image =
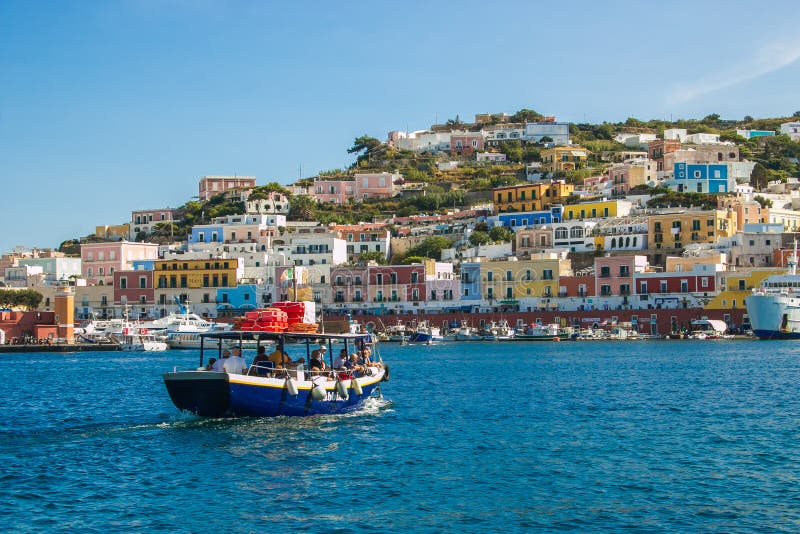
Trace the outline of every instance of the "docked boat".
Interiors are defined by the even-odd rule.
[[[369,347],[370,337],[362,334],[279,333],[248,331],[210,332],[200,335],[203,342],[199,358],[199,367],[194,370],[174,370],[163,375],[166,388],[175,406],[181,410],[207,417],[229,417],[246,416],[261,417],[284,416],[301,416],[343,413],[358,410],[369,398],[380,395],[381,383],[388,380],[389,368],[382,363],[364,366],[360,371],[306,371],[302,365],[281,369],[251,366],[247,374],[236,374],[206,370],[206,357],[211,353],[221,358],[222,343],[227,340],[253,340],[260,344],[270,341],[276,344],[278,350],[294,351],[288,354],[291,359],[310,361],[312,351],[321,343],[328,345],[329,365],[333,370],[333,351],[342,347],[347,354]]]
[[[515,339],[515,331],[504,318],[496,322],[492,321],[489,325],[485,326],[482,335],[482,339],[490,341],[507,341]]]
[[[122,351],[139,352],[155,352],[166,351],[168,348],[167,343],[159,339],[152,334],[149,334],[147,329],[131,332],[126,332],[120,335],[113,336],[118,342]]]
[[[521,341],[552,341],[555,339],[559,339],[559,325],[554,323],[552,324],[540,324],[534,323],[527,326],[519,328],[514,339]]]
[[[476,328],[469,325],[466,321],[462,321],[460,326],[457,330],[455,334],[455,341],[479,341],[484,340],[480,333]]]
[[[421,321],[412,332],[408,340],[409,343],[424,343],[440,341],[444,339],[441,333],[441,329],[439,327],[433,326],[427,321]]]
[[[800,276],[796,274],[797,266],[797,245],[795,241],[794,251],[788,262],[789,273],[769,276],[762,281],[758,288],[754,289],[751,295],[745,297],[745,303],[753,332],[759,339],[800,339]]]

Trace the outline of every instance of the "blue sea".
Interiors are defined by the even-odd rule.
[[[175,366],[196,366],[195,353],[174,351],[157,354],[93,353],[0,355],[6,375],[0,386],[0,527],[1,531],[338,532],[383,531],[653,531],[800,531],[800,344],[791,342],[727,341],[630,341],[626,342],[457,343],[422,346],[381,345],[380,352],[391,367],[391,380],[383,385],[383,396],[355,414],[306,418],[206,420],[177,412],[164,389],[161,374]]]

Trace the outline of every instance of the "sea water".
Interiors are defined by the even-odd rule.
[[[414,346],[382,345],[380,351],[391,367],[391,380],[383,385],[383,396],[355,414],[304,418],[210,420],[179,413],[169,399],[160,376],[175,365],[197,366],[194,352],[152,353],[2,354],[4,377],[0,385],[0,528],[4,531],[111,531],[231,532],[486,531],[553,530],[731,531],[800,530],[800,419],[798,343],[746,341],[629,341],[625,342],[477,342]]]

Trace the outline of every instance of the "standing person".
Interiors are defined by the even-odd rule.
[[[238,348],[233,348],[233,355],[225,359],[223,366],[226,373],[233,374],[243,374],[247,366],[245,360],[241,356],[241,350]]]

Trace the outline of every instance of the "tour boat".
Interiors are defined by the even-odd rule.
[[[800,339],[800,275],[797,275],[797,243],[795,242],[794,251],[788,262],[789,270],[788,274],[773,275],[764,279],[758,288],[753,290],[752,294],[745,298],[745,304],[754,334],[761,339]]]
[[[198,368],[190,370],[175,369],[163,375],[166,388],[175,406],[181,410],[205,417],[227,417],[250,416],[254,417],[301,416],[344,413],[358,410],[369,398],[380,396],[381,383],[389,379],[389,370],[376,352],[374,361],[380,362],[372,366],[365,366],[363,372],[358,373],[342,370],[330,370],[313,373],[304,369],[303,365],[281,369],[257,365],[251,366],[247,374],[235,374],[206,370],[206,356],[222,357],[223,343],[227,341],[255,340],[259,345],[269,341],[277,345],[277,350],[285,350],[292,359],[310,361],[311,352],[323,343],[327,348],[326,365],[333,369],[333,353],[343,349],[348,354],[368,347],[374,349],[369,335],[348,333],[338,334],[244,331],[202,333]]]

